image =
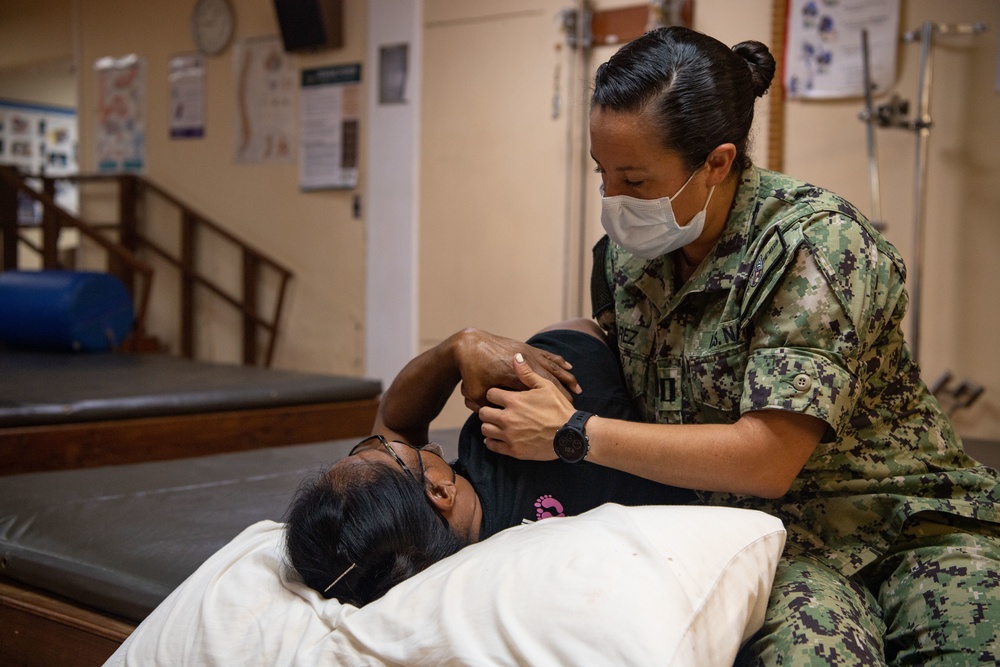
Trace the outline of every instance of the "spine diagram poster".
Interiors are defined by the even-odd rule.
[[[296,85],[296,69],[290,56],[284,52],[281,40],[277,36],[242,40],[236,44],[233,52],[236,81],[235,161],[239,163],[259,163],[292,162],[294,157]]]

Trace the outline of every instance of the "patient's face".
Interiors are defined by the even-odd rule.
[[[347,473],[350,466],[374,462],[399,468],[400,462],[419,482],[422,465],[428,501],[435,505],[447,521],[451,530],[469,542],[478,541],[482,518],[482,507],[478,495],[468,480],[457,474],[443,458],[440,447],[429,447],[419,450],[400,443],[389,442],[388,446],[395,452],[395,457],[382,447],[366,449],[338,461],[331,469]]]

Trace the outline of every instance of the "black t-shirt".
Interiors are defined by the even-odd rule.
[[[473,413],[462,429],[459,442],[459,458],[453,467],[471,482],[482,502],[483,516],[480,538],[484,539],[503,529],[531,521],[557,516],[579,515],[608,501],[626,505],[677,504],[689,502],[694,496],[691,491],[657,483],[626,473],[584,461],[573,465],[560,461],[524,461],[494,453],[485,447],[479,417]],[[625,388],[620,365],[616,356],[604,343],[585,333],[569,330],[557,330],[535,335],[527,343],[541,349],[561,355],[573,365],[573,372],[584,391],[574,398],[574,407],[607,418],[638,421],[638,416]]]

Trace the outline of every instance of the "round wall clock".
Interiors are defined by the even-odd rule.
[[[235,14],[232,6],[228,0],[198,0],[194,8],[192,16],[192,33],[196,47],[203,53],[207,55],[215,55],[223,52],[233,38],[235,23]]]

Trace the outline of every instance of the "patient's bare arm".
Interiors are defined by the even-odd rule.
[[[494,335],[478,329],[464,329],[410,361],[399,373],[381,399],[373,432],[399,438],[412,444],[427,443],[429,425],[440,413],[457,384],[461,382],[466,405],[473,411],[486,404],[485,395],[489,387],[525,388],[513,371],[511,360],[518,351],[529,361],[539,374],[553,381],[566,392],[566,388],[578,392],[579,388],[567,362],[561,357],[532,347],[522,342]]]
[[[440,413],[461,377],[456,357],[456,334],[411,360],[399,373],[381,397],[377,413],[373,432],[395,437],[415,445],[427,444],[430,422]]]

